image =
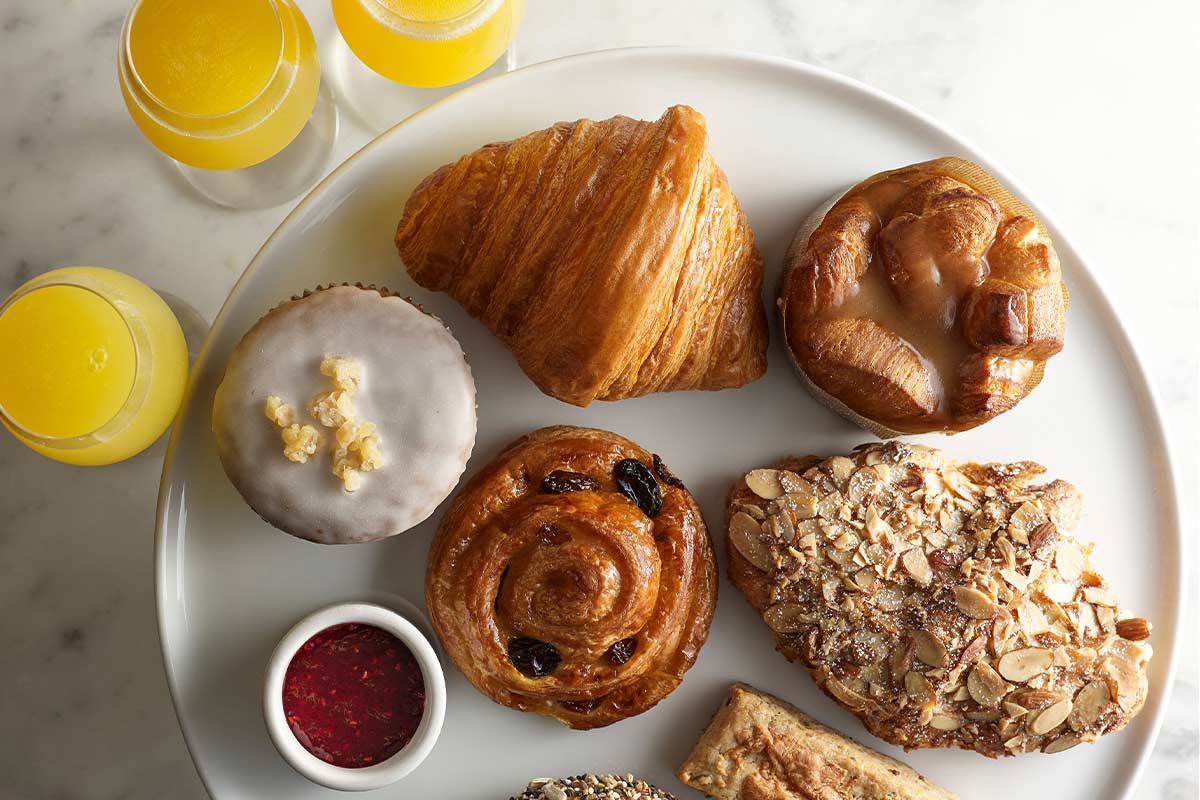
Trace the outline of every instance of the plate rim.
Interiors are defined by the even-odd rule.
[[[1157,389],[1148,376],[1138,344],[1083,250],[1068,236],[1028,188],[962,134],[911,103],[863,82],[824,67],[784,57],[729,48],[698,47],[683,45],[653,45],[612,48],[571,54],[525,66],[460,89],[418,111],[364,143],[311,188],[283,218],[255,252],[228,293],[211,324],[189,373],[187,386],[174,422],[178,422],[194,400],[200,368],[208,363],[214,332],[270,247],[312,206],[318,205],[354,163],[415,120],[443,104],[528,72],[547,72],[582,62],[616,60],[642,55],[667,58],[703,58],[789,71],[859,95],[918,121],[946,137],[1002,181],[1033,210],[1053,232],[1057,248],[1072,252],[1081,268],[1079,272],[1100,301],[1099,307],[1114,335],[1127,373],[1139,380],[1134,392],[1143,405],[1144,424],[1163,443],[1160,469],[1166,479],[1161,505],[1174,534],[1176,601],[1161,702],[1152,715],[1147,741],[1130,773],[1124,777],[1118,797],[1128,800],[1138,785],[1153,752],[1169,707],[1177,674],[1187,591],[1187,576],[1177,462]],[[165,608],[167,601],[164,577],[168,569],[168,538],[178,533],[169,530],[168,517],[180,426],[173,423],[164,453],[155,513],[154,578],[155,612],[159,647],[173,710],[191,762],[208,796],[215,797],[206,770],[196,757],[189,725],[179,707],[179,685],[169,652]]]

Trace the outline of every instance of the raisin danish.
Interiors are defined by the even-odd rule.
[[[620,116],[606,120],[563,122],[512,141],[490,144],[437,170],[418,185],[407,202],[394,239],[410,277],[424,288],[448,293],[511,349],[519,366],[545,394],[579,406],[666,391],[737,387],[759,378],[766,371],[767,323],[761,297],[763,262],[745,215],[709,150],[704,116],[687,106],[673,106],[653,123]]]
[[[1079,519],[1082,498],[1068,482],[1032,483],[1044,468],[1031,462],[1004,464],[957,463],[935,449],[899,442],[858,447],[850,457],[790,459],[774,468],[752,470],[731,489],[728,513],[729,575],[776,635],[777,648],[789,659],[804,663],[823,691],[862,720],[871,733],[903,748],[960,747],[992,757],[1031,751],[1058,752],[1126,726],[1146,699],[1150,625],[1144,618],[1127,617],[1090,561],[1090,549],[1069,535]]]
[[[677,686],[707,637],[716,599],[716,565],[707,529],[691,495],[657,458],[622,436],[599,430],[558,425],[537,430],[513,442],[458,493],[441,524],[430,551],[426,581],[426,601],[434,627],[453,662],[478,689],[502,705],[547,715],[576,730],[601,727],[649,709]]]
[[[1045,361],[1062,349],[1068,295],[1049,235],[1034,214],[979,166],[961,159],[945,158],[881,173],[856,185],[801,226],[788,252],[778,301],[788,353],[812,392],[821,400],[879,436],[972,428],[1012,408],[1040,382]]]

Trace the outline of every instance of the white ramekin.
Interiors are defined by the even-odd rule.
[[[363,791],[379,788],[395,782],[415,769],[431,751],[439,735],[445,715],[446,691],[443,671],[433,647],[416,626],[395,611],[372,603],[352,602],[332,605],[315,612],[301,620],[283,637],[270,658],[265,677],[263,703],[264,716],[269,735],[275,747],[292,768],[311,781],[331,789],[345,791]],[[286,722],[283,706],[283,687],[286,671],[297,650],[314,635],[327,628],[344,623],[358,623],[376,626],[395,635],[413,654],[421,669],[425,686],[426,702],[425,713],[411,741],[394,755],[375,765],[359,768],[338,767],[321,760],[307,751],[296,738]]]

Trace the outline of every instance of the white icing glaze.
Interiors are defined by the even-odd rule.
[[[248,504],[268,522],[294,535],[325,544],[366,542],[401,533],[427,519],[458,483],[474,444],[476,432],[475,385],[460,345],[440,321],[401,298],[351,286],[329,288],[272,310],[243,337],[231,356],[214,400],[213,427],[223,468]],[[319,372],[320,361],[329,354],[351,358],[362,364],[363,380],[353,399],[359,418],[375,422],[386,464],[379,471],[363,473],[363,487],[350,494],[331,470],[332,430],[322,428],[323,444],[306,465],[286,459],[278,427],[263,414],[266,397],[275,394],[296,408],[298,422],[319,425],[307,416],[311,397],[331,388],[331,380]]]

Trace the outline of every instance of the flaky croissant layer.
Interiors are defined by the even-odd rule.
[[[394,237],[409,274],[421,287],[449,293],[511,349],[519,365],[544,393],[579,406],[662,391],[737,387],[759,378],[766,370],[767,324],[761,300],[763,262],[742,210],[710,153],[704,116],[687,106],[674,106],[653,123],[620,116],[602,121],[563,122],[508,142],[490,144],[432,173],[413,191]]]

